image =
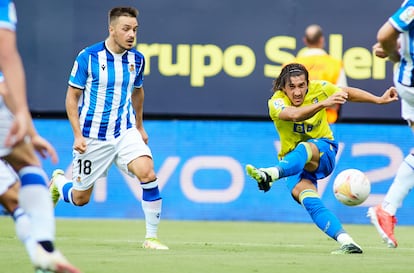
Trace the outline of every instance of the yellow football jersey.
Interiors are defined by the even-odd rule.
[[[303,64],[307,69],[309,73],[309,80],[325,80],[338,85],[347,86],[346,78],[342,77],[341,74],[343,68],[343,64],[341,60],[336,59],[327,54],[323,49],[315,48],[308,48],[299,55],[297,57],[294,61],[295,62]],[[340,107],[327,108],[327,118],[329,123],[334,123],[337,121]]]
[[[334,138],[326,116],[326,110],[324,109],[318,112],[313,116],[306,120],[298,122],[286,121],[279,119],[280,112],[287,106],[293,106],[288,96],[282,91],[280,90],[275,92],[268,102],[269,114],[274,123],[276,129],[279,135],[281,143],[281,149],[279,153],[279,158],[283,157],[286,154],[294,149],[298,143],[312,139],[325,138],[333,140]],[[310,81],[304,101],[302,105],[310,105],[326,99],[333,94],[341,90],[338,86],[326,81],[314,80],[316,81]]]

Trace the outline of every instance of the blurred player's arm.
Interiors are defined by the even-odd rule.
[[[16,36],[15,32],[4,28],[0,28],[0,69],[4,75],[4,76],[9,93],[5,96],[9,96],[7,103],[8,106],[14,115],[15,119],[9,134],[6,139],[6,146],[12,146],[17,142],[21,141],[27,133],[28,124],[27,113],[29,113],[26,95],[26,86],[24,70],[22,61],[16,45]]]
[[[39,135],[33,123],[32,118],[29,112],[27,112],[28,128],[28,134],[34,147],[39,154],[43,158],[50,156],[53,163],[58,163],[58,157],[56,151],[52,145],[45,139]],[[6,104],[11,111],[13,107],[17,107],[11,101],[10,93],[6,87],[5,82],[0,82],[0,94],[3,98]]]
[[[67,91],[65,103],[66,108],[66,112],[71,125],[74,137],[74,141],[73,148],[80,153],[84,153],[87,147],[86,142],[83,136],[81,131],[79,119],[78,104],[79,99],[83,92],[83,90],[74,87],[69,85]]]
[[[9,110],[13,113],[15,113],[17,107],[14,100],[13,100],[9,91],[6,86],[6,84],[3,79],[3,81],[0,82],[0,94],[3,98],[4,103],[5,103]]]
[[[393,62],[399,62],[400,59],[398,38],[399,38],[400,32],[396,29],[387,21],[379,30],[377,34],[377,40],[379,44],[374,45],[374,51],[377,56],[382,58],[387,57]]]
[[[143,87],[139,87],[141,88],[134,88],[134,89],[131,96],[132,104],[135,112],[136,126],[136,127],[140,133],[145,143],[148,144],[148,136],[144,128],[143,123],[143,111],[144,95],[144,91]]]
[[[29,136],[31,137],[31,141],[35,149],[40,155],[42,158],[46,158],[49,156],[54,164],[58,163],[58,156],[56,151],[52,144],[45,139],[41,136],[38,133],[34,126],[33,122],[32,121],[29,125]]]

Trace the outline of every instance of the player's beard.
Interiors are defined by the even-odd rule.
[[[127,51],[131,49],[134,45],[134,42],[129,43],[128,40],[125,40],[117,39],[117,37],[114,37],[114,41],[117,46],[122,51]]]
[[[126,51],[131,49],[133,46],[133,42],[130,47],[129,44],[126,42],[123,44],[118,43],[118,46],[122,49]]]

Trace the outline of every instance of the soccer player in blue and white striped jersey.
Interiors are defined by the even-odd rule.
[[[157,234],[162,202],[153,165],[152,155],[148,145],[148,136],[143,126],[143,103],[144,99],[143,78],[145,61],[143,55],[134,48],[138,25],[138,11],[131,7],[117,7],[110,10],[109,15],[109,35],[107,39],[86,48],[80,52],[75,61],[70,76],[66,99],[66,110],[74,135],[74,151],[72,182],[66,179],[62,170],[58,170],[54,172],[50,189],[55,204],[61,196],[64,201],[77,206],[82,206],[88,203],[95,183],[99,178],[106,177],[108,170],[112,163],[125,172],[138,178],[143,189],[142,204],[146,222],[146,236],[142,247],[156,249],[169,249],[157,239]]]
[[[401,108],[402,118],[408,122],[408,124],[414,132],[414,0],[407,0],[402,3],[400,8],[389,18],[379,30],[377,34],[378,43],[374,45],[373,49],[377,57],[388,58],[392,62],[397,63],[394,72],[394,84],[401,99]],[[398,243],[394,235],[394,228],[397,221],[396,216],[397,209],[401,206],[403,201],[408,194],[414,187],[414,154],[409,154],[405,158],[399,168],[393,182],[385,196],[383,202],[374,207],[369,208],[368,213],[372,223],[388,247],[393,248],[397,247]]]

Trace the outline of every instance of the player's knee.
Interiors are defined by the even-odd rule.
[[[83,206],[89,203],[90,199],[90,195],[84,194],[75,194],[72,196],[72,200],[74,204],[74,205],[79,206]]]
[[[137,174],[138,179],[142,182],[140,183],[145,183],[155,181],[157,178],[154,170],[150,169],[148,169],[148,170],[140,172],[141,173]]]
[[[83,206],[89,203],[89,198],[88,200],[82,199],[75,199],[77,200],[73,200],[74,205],[79,206]]]

